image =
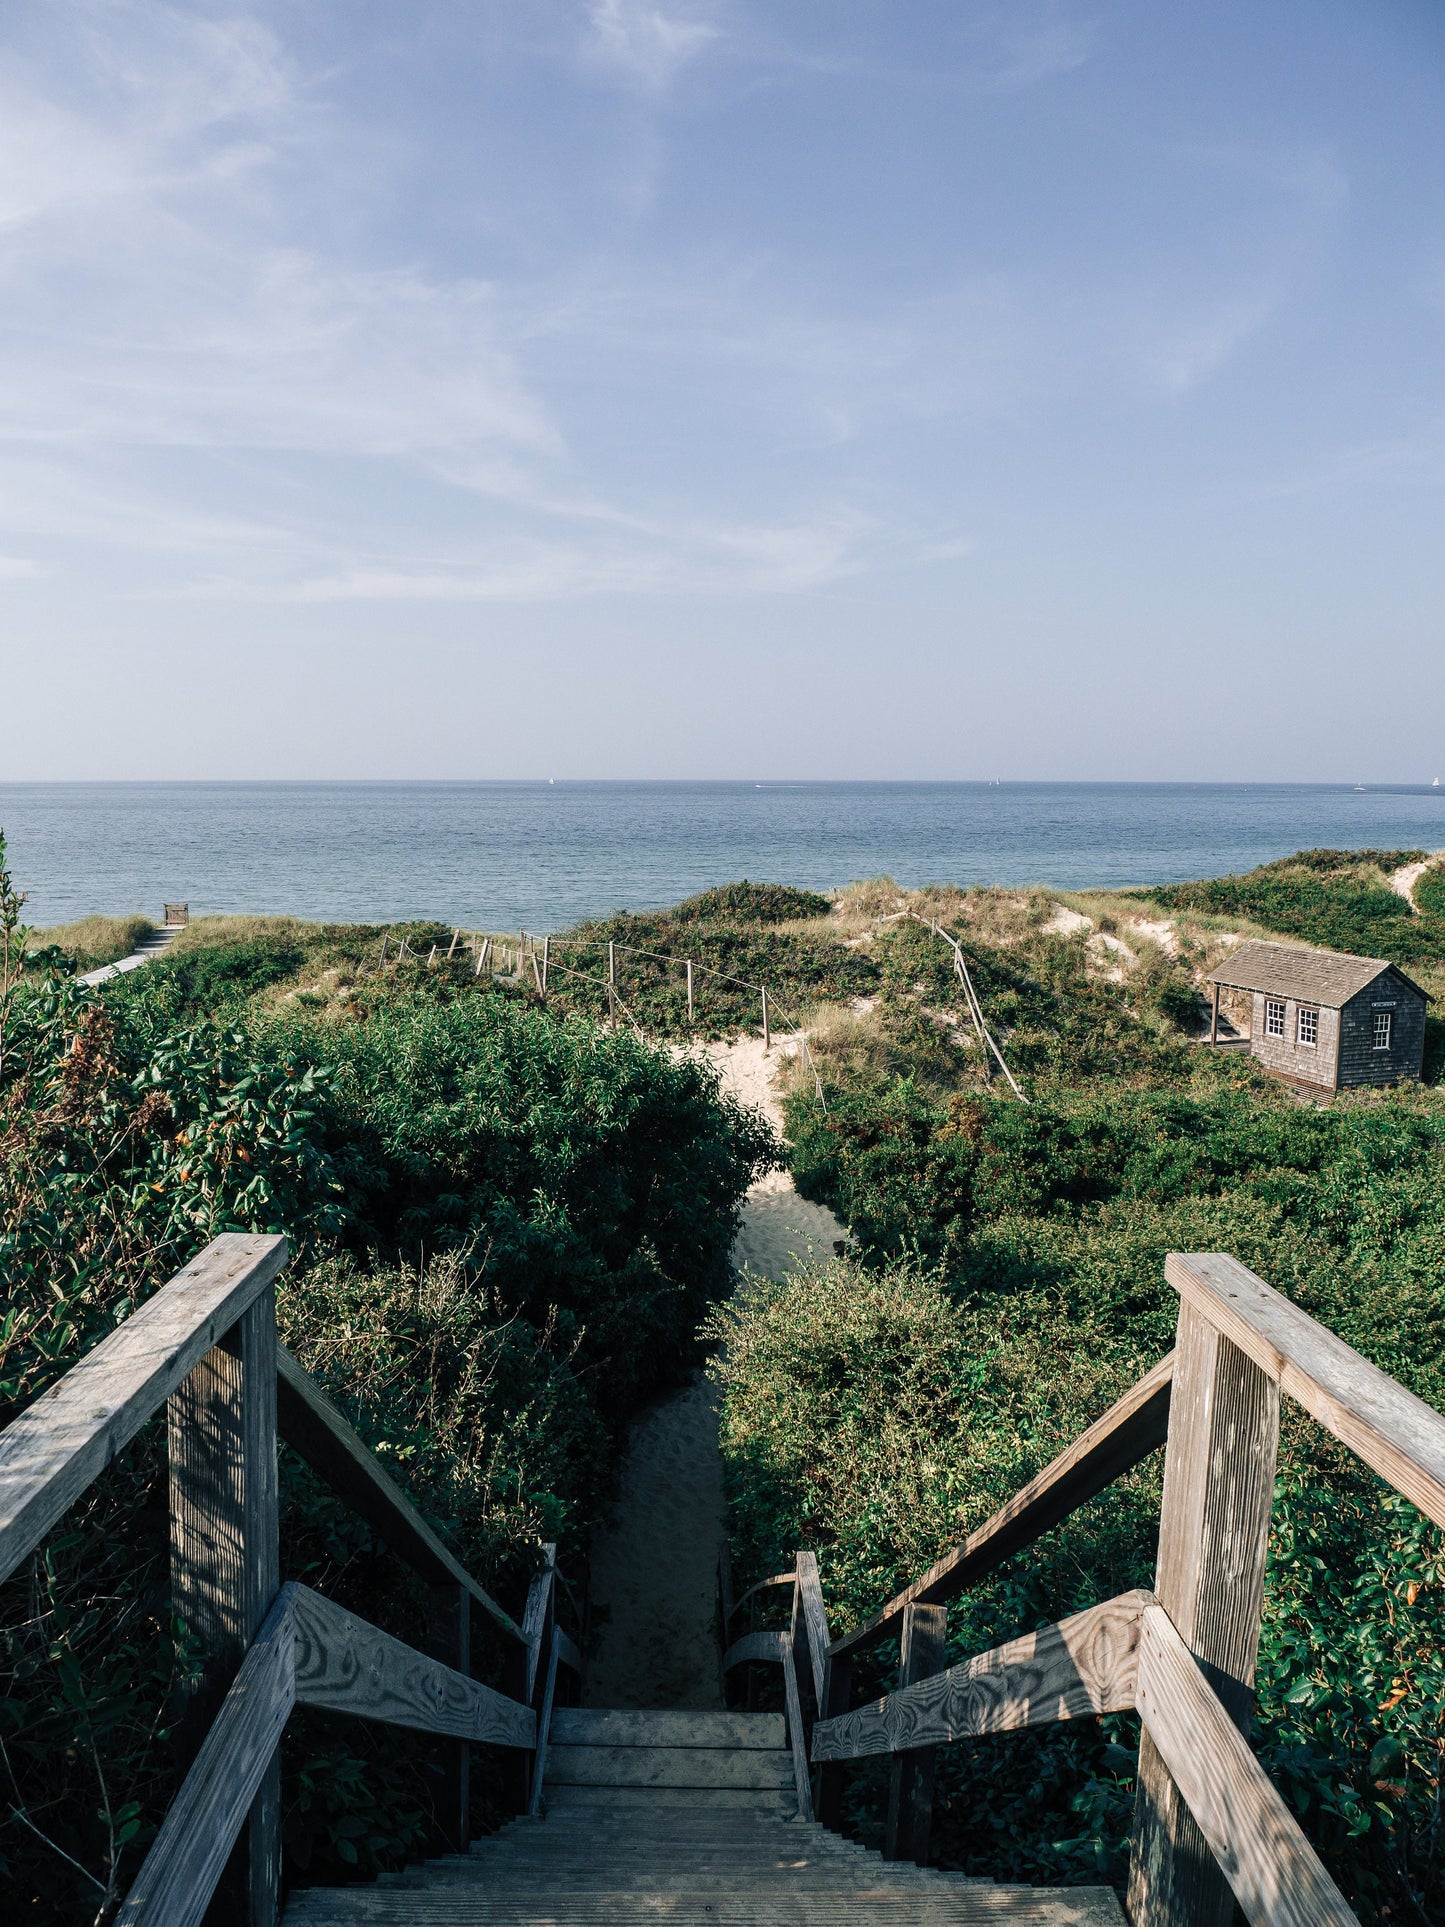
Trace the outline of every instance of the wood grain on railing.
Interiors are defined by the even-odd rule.
[[[1169,1254],[1165,1261],[1166,1280],[1319,1422],[1438,1525],[1445,1527],[1445,1418],[1228,1254]]]
[[[797,1554],[794,1641],[795,1652],[799,1642],[797,1635],[799,1621],[805,1636],[814,1695],[818,1709],[822,1710],[829,1637],[828,1624],[821,1589],[817,1557],[812,1551],[803,1550]]]
[[[533,1748],[537,1723],[533,1710],[431,1658],[307,1588],[297,1586],[291,1601],[296,1634],[295,1701],[416,1730],[510,1748]]]
[[[525,1638],[521,1628],[475,1581],[395,1483],[336,1406],[288,1351],[277,1347],[277,1420],[281,1435],[361,1518],[423,1579],[436,1584],[449,1582],[462,1586],[507,1638],[521,1645]]]
[[[272,1281],[286,1259],[287,1246],[284,1237],[225,1234],[132,1314],[7,1427],[0,1441],[0,1579],[6,1578]]]
[[[794,1569],[787,1572],[773,1575],[758,1581],[732,1603],[729,1616],[734,1616],[743,1608],[766,1591],[786,1586],[790,1587],[794,1585],[796,1576]]]
[[[118,1914],[113,1927],[199,1927],[256,1794],[270,1768],[283,1729],[295,1699],[295,1629],[292,1610],[299,1587],[282,1587],[257,1637],[252,1644]]]
[[[891,1766],[888,1810],[883,1849],[884,1859],[927,1865],[937,1761],[937,1748],[929,1746],[894,1753]],[[947,1606],[911,1604],[904,1612],[898,1683],[901,1689],[938,1675],[945,1669]]]
[[[832,1641],[829,1652],[838,1656],[900,1630],[904,1608],[911,1603],[943,1603],[970,1587],[1071,1514],[1165,1442],[1168,1433],[1170,1393],[1175,1355],[1169,1354],[975,1532],[860,1626]]]
[[[738,1665],[752,1661],[781,1663],[790,1645],[789,1634],[775,1630],[765,1630],[745,1634],[731,1644],[724,1653],[722,1665],[725,1672]]]
[[[561,1641],[566,1637],[554,1621],[548,1651],[543,1694],[536,1727],[536,1744],[532,1767],[530,1794],[527,1809],[529,1815],[536,1818],[541,1812],[551,1725],[553,1714]]]
[[[1252,1711],[1279,1430],[1279,1384],[1186,1300],[1180,1307],[1173,1399],[1166,1457],[1155,1593],[1237,1726],[1246,1731]],[[1141,1737],[1128,1895],[1129,1917],[1152,1927],[1230,1927],[1234,1901],[1177,1786],[1147,1732]]]
[[[813,1816],[810,1770],[792,1639],[781,1635],[783,1641],[781,1654],[784,1680],[786,1716],[786,1727],[793,1763],[797,1819],[811,1823]]]
[[[983,1654],[868,1705],[818,1723],[813,1732],[812,1757],[817,1762],[851,1759],[952,1742],[961,1738],[1125,1710],[1133,1707],[1141,1613],[1155,1598],[1150,1592],[1135,1590]]]
[[[1252,1927],[1358,1927],[1357,1919],[1265,1774],[1163,1608],[1150,1605],[1142,1615],[1137,1695],[1142,1720]]]
[[[538,1675],[543,1655],[545,1637],[549,1622],[554,1616],[556,1572],[555,1558],[556,1546],[553,1542],[542,1547],[544,1566],[531,1580],[523,1616],[521,1630],[526,1649],[523,1699],[532,1704],[539,1689]]]
[[[276,1340],[274,1294],[267,1288],[247,1307],[229,1333],[201,1359],[166,1402],[169,1473],[171,1611],[184,1621],[196,1647],[198,1663],[182,1686],[182,1708],[175,1727],[176,1761],[183,1771],[192,1764],[274,1600],[280,1583],[276,1429]],[[255,1797],[244,1848],[233,1873],[253,1918],[271,1919],[279,1899],[281,1868],[281,1794],[279,1761],[273,1761]]]

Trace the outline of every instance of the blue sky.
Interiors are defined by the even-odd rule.
[[[1433,0],[1215,0],[1215,5],[711,0],[299,0],[252,8],[9,0],[0,37],[0,776],[761,776],[1428,780],[1445,768],[1445,11]]]

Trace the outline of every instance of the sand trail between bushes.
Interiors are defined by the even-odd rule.
[[[591,1576],[596,1625],[584,1696],[589,1706],[715,1708],[723,1705],[716,1627],[716,1573],[725,1530],[724,1492],[712,1390],[701,1374],[683,1390],[658,1403],[633,1424],[611,1519],[593,1542]],[[737,1269],[779,1279],[804,1260],[828,1257],[847,1234],[831,1212],[798,1196],[788,1173],[774,1171],[754,1185],[747,1196],[733,1258]],[[781,1060],[799,1047],[797,1038],[779,1037],[766,1055],[760,1038],[701,1046],[720,1072],[726,1089],[763,1111],[780,1131],[783,1113],[771,1080]]]

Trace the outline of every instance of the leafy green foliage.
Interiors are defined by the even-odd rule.
[[[1325,947],[1358,954],[1383,956],[1402,964],[1445,958],[1445,915],[1418,897],[1422,914],[1415,916],[1406,900],[1388,886],[1389,873],[1426,855],[1425,851],[1363,851],[1309,850],[1261,867],[1244,875],[1159,887],[1144,893],[1162,908],[1249,917],[1275,931]]]
[[[609,941],[616,946],[616,992],[623,1011],[653,1034],[674,1038],[717,1038],[761,1031],[761,986],[774,1001],[772,1022],[776,1028],[801,1019],[814,1003],[866,994],[877,986],[877,971],[868,958],[825,929],[788,928],[797,919],[824,919],[832,908],[828,899],[782,886],[739,883],[702,893],[671,910],[589,921],[551,939],[550,1000],[558,1007],[601,1018],[609,1014],[606,980]],[[685,962],[694,961],[694,1020],[688,1023]]]
[[[196,948],[98,994],[59,976],[22,984],[11,1000],[0,1104],[0,1256],[8,1297],[0,1343],[0,1420],[13,1416],[220,1230],[284,1230],[295,1253],[278,1305],[284,1335],[482,1576],[515,1606],[543,1536],[574,1551],[596,1514],[622,1430],[639,1400],[695,1357],[694,1325],[729,1281],[727,1262],[741,1192],[775,1154],[766,1126],[721,1098],[711,1068],[611,1033],[422,966],[362,977],[349,1004],[281,996],[288,975],[353,964],[362,936],[269,934]],[[164,1469],[153,1424],[0,1597],[5,1870],[36,1923],[104,1915],[132,1876],[173,1788],[169,1705],[192,1660],[166,1602]],[[433,1799],[426,1743],[309,1717],[286,1742],[286,1832],[292,1867],[319,1879],[370,1874],[420,1848]],[[426,1605],[417,1584],[300,1463],[282,1455],[283,1566],[407,1638]],[[477,1824],[497,1793],[478,1772]]]
[[[1435,1407],[1445,1409],[1445,1112],[1428,1087],[1302,1107],[1236,1060],[1189,1049],[1194,990],[1180,967],[1148,954],[1116,985],[1091,968],[1086,940],[1045,934],[1020,922],[996,940],[965,931],[972,969],[1012,1064],[1029,1074],[1028,1108],[940,1057],[933,1012],[947,1009],[946,959],[925,933],[874,945],[881,982],[870,1057],[841,1027],[818,1038],[828,1108],[800,1081],[786,1102],[796,1182],[851,1225],[864,1270],[815,1276],[741,1300],[727,1326],[723,1430],[742,1575],[777,1569],[796,1543],[818,1547],[830,1606],[846,1625],[928,1565],[1170,1345],[1177,1306],[1161,1275],[1167,1250],[1229,1250]],[[1440,1533],[1298,1415],[1286,1422],[1269,1575],[1254,1744],[1363,1919],[1435,1918],[1445,1907],[1440,1809],[1445,1576]],[[1002,1878],[1123,1879],[1137,1736],[1119,1721],[949,1748],[942,1757],[935,1840],[946,1861]],[[1417,919],[1385,880],[1412,852],[1321,852],[1235,879],[1150,894],[1163,905],[1249,916],[1284,935],[1429,962],[1443,954],[1428,887]],[[1140,1475],[1100,1499],[950,1613],[955,1653],[977,1650],[1149,1576],[1157,1473]],[[887,1778],[866,1768],[850,1780],[850,1821],[863,1837],[879,1836]],[[886,1690],[897,1650],[874,1655],[874,1684]],[[913,1005],[912,1029],[889,1005]]]

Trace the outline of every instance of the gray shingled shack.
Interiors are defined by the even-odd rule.
[[[1426,993],[1390,961],[1251,939],[1240,944],[1207,980],[1215,988],[1210,1041],[1217,1039],[1220,1011],[1250,1039],[1252,1054],[1272,1073],[1333,1091],[1345,1087],[1388,1084],[1422,1075]]]

